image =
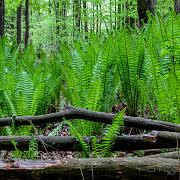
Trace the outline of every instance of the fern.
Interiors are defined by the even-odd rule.
[[[180,32],[179,27],[179,23],[178,18],[174,17],[177,16],[172,12],[168,15],[167,19],[163,19],[159,16],[158,16],[152,20],[152,24],[153,25],[149,26],[148,39],[146,39],[147,49],[148,58],[150,63],[149,69],[150,68],[148,73],[150,77],[152,77],[150,81],[151,85],[150,85],[156,99],[156,103],[158,108],[158,112],[161,119],[172,121],[179,123],[180,111],[180,104],[179,98],[180,94],[179,89],[179,79],[178,81],[179,75],[179,47],[180,49],[179,38]],[[153,99],[150,100],[154,101]]]
[[[27,153],[27,157],[25,158],[32,159],[36,159],[38,155],[38,144],[35,138],[33,136],[32,139],[29,144],[29,149]]]
[[[100,50],[101,42],[95,42],[91,39],[88,43],[82,42],[74,43],[72,48],[66,47],[64,51],[66,54],[67,60],[64,64],[62,72],[64,77],[63,78],[66,83],[66,87],[65,92],[62,93],[66,96],[68,100],[73,106],[84,107],[93,110],[102,110],[102,101],[103,91],[105,91],[104,86],[104,82],[107,71],[108,63],[108,56],[107,58],[108,53]],[[78,120],[74,124],[78,129],[81,133],[81,135],[92,135],[102,127],[97,124],[98,123],[86,122],[82,120]],[[94,49],[95,53],[91,51]],[[97,50],[98,49],[101,51],[97,52]]]
[[[105,129],[104,128],[104,133],[102,139],[100,143],[95,145],[96,147],[94,148],[95,152],[98,156],[106,157],[110,157],[112,155],[112,151],[111,150],[116,139],[120,132],[120,131],[123,127],[123,118],[125,110],[123,110],[115,116],[113,120],[112,125],[107,125]]]
[[[62,129],[63,123],[62,121],[55,129],[52,129],[54,130],[47,135],[49,136],[57,136]]]
[[[113,53],[116,60],[116,62],[118,66],[119,77],[121,82],[122,89],[124,97],[127,101],[129,114],[135,116],[137,115],[137,110],[140,102],[139,99],[139,95],[140,93],[138,85],[138,81],[144,78],[144,74],[145,60],[144,56],[143,39],[137,35],[135,34],[131,35],[131,34],[125,31],[120,33],[119,33],[113,42],[115,49],[114,47]]]
[[[84,141],[81,135],[76,129],[71,122],[65,122],[69,125],[72,136],[73,136],[77,139],[80,144],[81,148],[82,147],[84,155],[86,158],[89,157],[89,147]]]

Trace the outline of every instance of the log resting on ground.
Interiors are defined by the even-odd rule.
[[[110,113],[98,112],[77,108],[72,107],[68,107],[61,111],[60,112],[42,115],[34,116],[17,116],[13,121],[12,117],[0,118],[0,126],[11,126],[14,120],[14,124],[18,126],[19,125],[28,125],[32,123],[35,125],[41,125],[43,124],[56,122],[60,122],[64,120],[64,118],[68,120],[75,119],[82,119],[101,123],[110,124],[111,124],[113,119],[115,115]],[[144,119],[146,118],[136,117],[124,116],[124,125],[130,127],[141,128],[139,129],[154,130],[165,131],[180,132],[180,125],[178,124],[162,121],[158,120]]]
[[[155,131],[150,132],[152,133],[141,135],[130,135],[118,136],[112,148],[112,151],[122,151],[143,150],[147,149],[172,148],[177,148],[177,143],[180,139],[180,133],[173,132]],[[62,137],[60,136],[48,136],[26,137],[19,136],[19,137],[4,136],[0,136],[0,149],[3,150],[14,150],[14,146],[12,142],[13,141],[17,142],[16,147],[20,150],[27,150],[29,147],[29,143],[34,137],[37,141],[39,150],[43,151],[47,150],[43,147],[45,146],[50,152],[50,150],[69,151],[81,151],[82,149],[79,142],[74,138],[69,136]],[[91,145],[92,137],[84,137],[84,141],[90,145],[91,148]],[[101,140],[99,137],[98,141],[101,142]]]
[[[164,149],[161,148],[159,149],[151,149],[143,150],[143,155],[146,156],[154,155],[158,154],[167,153],[173,152],[178,150],[178,148],[162,148]],[[139,155],[139,151],[137,150],[138,151],[133,151],[134,156],[135,155]]]
[[[146,156],[146,157],[153,158],[169,158],[176,159],[180,159],[180,152],[178,151],[173,151],[175,152],[170,152],[162,153],[151,155]]]
[[[0,161],[0,174],[1,180],[10,179],[32,179],[47,180],[51,179],[56,180],[65,180],[70,179],[77,180],[84,179],[89,180],[93,179],[98,180],[103,180],[105,179],[112,180],[116,179],[127,180],[141,179],[150,180],[153,178],[153,180],[157,180],[161,179],[166,180],[174,180],[178,179],[179,173],[179,161],[175,159],[157,158],[144,158],[130,157],[128,158],[100,158],[78,159],[71,159],[57,160],[53,161],[47,160],[13,160],[8,162]]]

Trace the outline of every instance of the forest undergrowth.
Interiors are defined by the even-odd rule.
[[[111,126],[106,126],[98,123],[90,122],[78,119],[71,122],[64,122],[71,132],[81,143],[84,148],[84,156],[89,157],[88,146],[82,141],[82,136],[95,136],[100,135],[104,137],[104,143],[99,145],[94,138],[94,151],[97,156],[111,156],[110,149],[117,135],[122,127],[123,115],[147,117],[153,119],[159,119],[180,124],[180,20],[179,16],[171,12],[168,16],[162,17],[159,15],[153,17],[149,17],[149,22],[141,28],[127,28],[123,27],[111,33],[98,35],[92,34],[88,34],[88,39],[79,39],[72,42],[61,42],[59,53],[53,54],[46,54],[42,49],[38,57],[35,49],[31,45],[24,51],[20,50],[15,43],[11,43],[6,39],[1,40],[0,45],[0,117],[11,116],[15,118],[16,116],[44,114],[58,111],[69,105],[84,108],[95,111],[99,111],[111,113],[116,111],[117,115]],[[16,127],[15,126],[7,127],[1,129],[1,135],[29,135],[31,136],[44,134],[53,136],[66,132],[65,135],[69,135],[69,132],[63,129],[65,125],[59,124],[37,127],[32,125]],[[17,150],[15,155],[25,157],[30,157],[37,156],[37,145],[34,140],[30,143],[29,150],[25,155]],[[16,146],[15,142],[12,143]]]

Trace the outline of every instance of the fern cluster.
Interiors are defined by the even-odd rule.
[[[62,93],[66,98],[69,103],[74,106],[86,108],[91,110],[102,111],[110,112],[113,104],[115,100],[116,89],[118,82],[116,71],[115,63],[109,53],[111,48],[108,41],[101,42],[100,38],[95,40],[93,36],[88,42],[82,41],[73,43],[73,46],[65,46],[62,53],[61,58],[63,59],[62,74],[62,78],[65,82],[64,87]],[[102,127],[96,123],[86,122],[81,120],[75,122],[77,128],[79,128],[79,132],[83,135],[89,135],[96,134]]]
[[[180,31],[179,27],[180,23],[179,18],[173,13],[175,12],[170,12],[167,18],[164,18],[160,16],[153,17],[145,34],[146,52],[146,59],[148,60],[148,64],[147,75],[149,76],[147,86],[148,91],[149,99],[149,103],[154,106],[152,109],[157,109],[158,116],[162,119],[179,123],[180,117],[180,70],[179,72],[180,64],[180,41],[179,39],[180,35]]]
[[[59,63],[50,62],[45,55],[43,60],[38,60],[34,48],[30,46],[25,52],[21,52],[15,47],[9,44],[9,42],[4,38],[0,43],[0,85],[1,83],[0,92],[0,116],[10,116],[14,117],[19,116],[42,114],[47,113],[48,106],[54,101],[58,101],[57,95],[55,95],[55,91],[60,88],[60,72],[57,72],[55,64]],[[33,135],[34,130],[30,124],[29,126],[13,127],[6,127],[4,131],[6,135]],[[38,147],[33,145],[34,140],[30,145],[30,149],[34,149],[31,147]],[[52,64],[51,68],[48,67]]]

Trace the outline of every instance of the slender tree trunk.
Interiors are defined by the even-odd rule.
[[[132,2],[127,1],[126,4],[126,13],[127,11],[126,17],[126,21],[125,19],[126,25],[133,26],[133,25],[135,21],[136,20],[128,15],[131,13],[130,10],[131,12],[130,7],[132,4]]]
[[[88,32],[88,22],[87,17],[88,19],[87,14],[87,4],[86,0],[83,0],[83,6],[84,20],[84,31],[86,35]],[[87,35],[84,36],[87,37]]]
[[[22,11],[22,5],[20,4],[17,8],[17,44],[19,45],[21,42],[21,25]]]
[[[66,4],[63,0],[62,4],[62,8],[61,15],[63,22],[63,29],[65,32],[66,27],[66,23],[67,13]]]
[[[60,33],[60,6],[59,1],[57,1],[56,6],[56,37],[58,40]]]
[[[118,0],[117,5],[117,23],[116,28],[119,29],[120,29],[121,17],[120,19],[121,7],[121,0]]]
[[[114,30],[118,29],[117,28],[117,0],[115,0],[114,13],[115,11],[114,22],[115,22],[114,25]]]
[[[61,10],[62,8],[59,0],[56,0],[55,5],[55,9],[56,23],[56,31],[55,35],[56,43],[55,41],[56,46],[56,50],[59,51],[60,45],[60,38],[61,26],[60,22],[61,24]]]
[[[94,34],[95,30],[95,2],[92,2],[92,12],[93,10],[92,19],[93,19],[92,26],[92,31]]]
[[[81,0],[74,0],[74,26],[75,36],[77,37],[79,35],[81,26]]]
[[[100,14],[99,21],[99,32],[101,35],[102,27],[102,18],[103,20],[102,15],[102,7],[100,2],[99,4],[99,10]]]
[[[5,4],[4,0],[0,0],[0,38],[4,36],[4,25],[5,11]]]
[[[97,35],[99,31],[99,5],[100,4],[96,3],[96,31]]]
[[[112,25],[113,27],[112,22],[112,16],[113,18],[112,11],[112,0],[110,0],[109,3],[110,13],[109,11],[110,19],[110,30],[111,32],[113,28]]]
[[[157,0],[137,0],[137,7],[139,20],[140,26],[144,23],[142,22],[143,20],[145,24],[146,23],[147,23],[148,20],[147,11],[150,11],[153,15],[155,10],[154,9],[155,5],[157,2]]]
[[[174,0],[174,7],[176,14],[180,13],[180,0]]]
[[[52,6],[51,0],[49,0],[48,5],[49,3],[48,9],[48,13],[51,14],[51,10]]]
[[[25,3],[25,39],[24,43],[25,45],[25,49],[28,45],[29,39],[29,7],[30,3],[29,5],[29,0],[26,0]]]

